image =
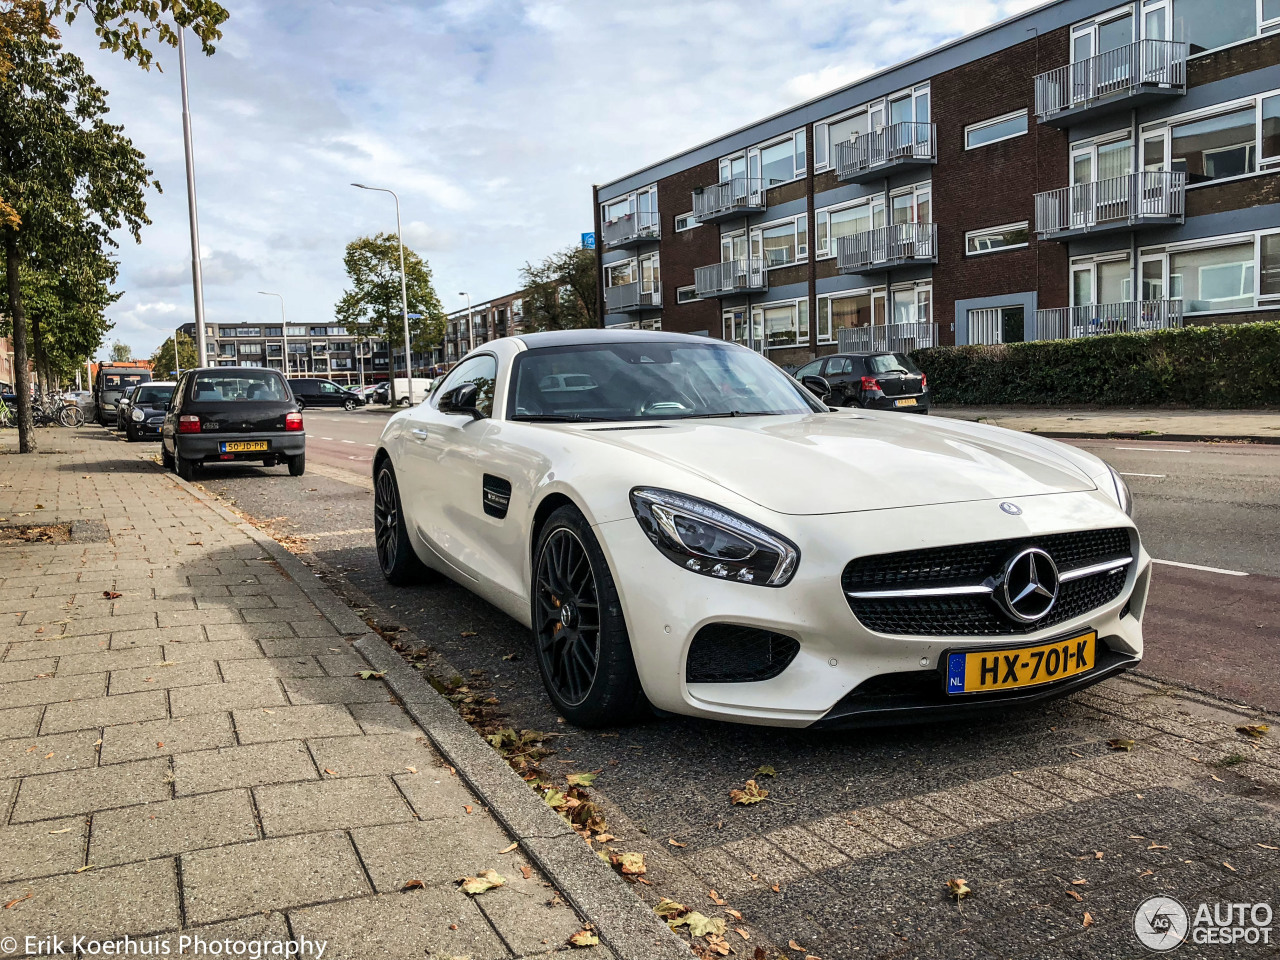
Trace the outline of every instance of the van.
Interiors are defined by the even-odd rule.
[[[419,378],[415,377],[412,381],[413,395],[412,399],[415,404],[420,403],[425,399],[434,384],[434,380],[427,378]],[[409,406],[409,382],[407,378],[395,377],[394,382],[394,390],[397,406]]]
[[[300,410],[306,407],[319,406],[341,407],[347,410],[353,410],[364,405],[365,401],[357,393],[326,378],[293,377],[288,380],[289,387]]]
[[[150,382],[152,378],[150,371],[136,367],[120,367],[103,364],[98,370],[94,389],[97,418],[99,423],[104,426],[115,422],[117,415],[117,407],[125,392],[131,387]]]

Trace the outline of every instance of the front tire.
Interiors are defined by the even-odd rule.
[[[304,475],[306,462],[305,457],[305,450],[304,452],[293,456],[289,457],[288,461],[289,471],[290,475],[296,477]]]
[[[343,404],[343,409],[349,412],[354,411],[357,407],[357,402],[353,399],[347,399]]]
[[[299,413],[305,409],[306,405],[305,401],[300,396],[295,396],[295,402]]]
[[[421,581],[427,569],[415,552],[409,539],[394,469],[389,460],[382,464],[375,480],[374,503],[375,544],[380,569],[385,579],[394,586],[406,586]]]
[[[557,509],[549,518],[541,534],[535,556],[533,588],[531,592],[531,617],[540,673],[554,705],[563,717],[578,726],[591,727],[625,724],[642,718],[648,706],[636,669],[626,625],[616,587],[601,548],[587,521],[576,507],[566,505]]]

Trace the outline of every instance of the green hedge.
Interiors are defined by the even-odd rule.
[[[1067,405],[1144,406],[1175,405],[1212,408],[1247,408],[1280,404],[1280,322],[1253,323],[1194,327],[1148,333],[1104,335],[1072,340],[932,348],[915,351],[911,357],[927,373],[933,401],[942,404],[991,405]]]

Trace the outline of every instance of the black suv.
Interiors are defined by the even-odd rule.
[[[327,379],[319,378],[290,378],[288,382],[299,409],[311,406],[319,407],[323,406],[342,407],[348,411],[364,405],[365,401],[357,394]]]
[[[886,410],[894,409],[923,414],[929,413],[929,397],[926,377],[907,356],[901,353],[878,352],[837,354],[821,358],[803,366],[794,376],[832,406],[859,407]]]
[[[303,418],[281,374],[271,369],[241,367],[220,367],[191,369],[180,376],[162,427],[161,461],[185,480],[191,480],[202,464],[255,460],[268,467],[287,462],[291,476],[302,476],[305,470],[305,435]]]

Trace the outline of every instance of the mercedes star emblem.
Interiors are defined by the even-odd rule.
[[[1039,620],[1049,613],[1057,599],[1059,587],[1059,576],[1055,562],[1044,550],[1032,547],[1022,551],[1009,560],[1005,566],[1002,578],[1002,597],[1005,610],[1020,622],[1031,623]]]
[[[1021,515],[1022,511],[1015,503],[1005,501],[1000,503],[1000,509],[1007,514],[1013,516]]]

